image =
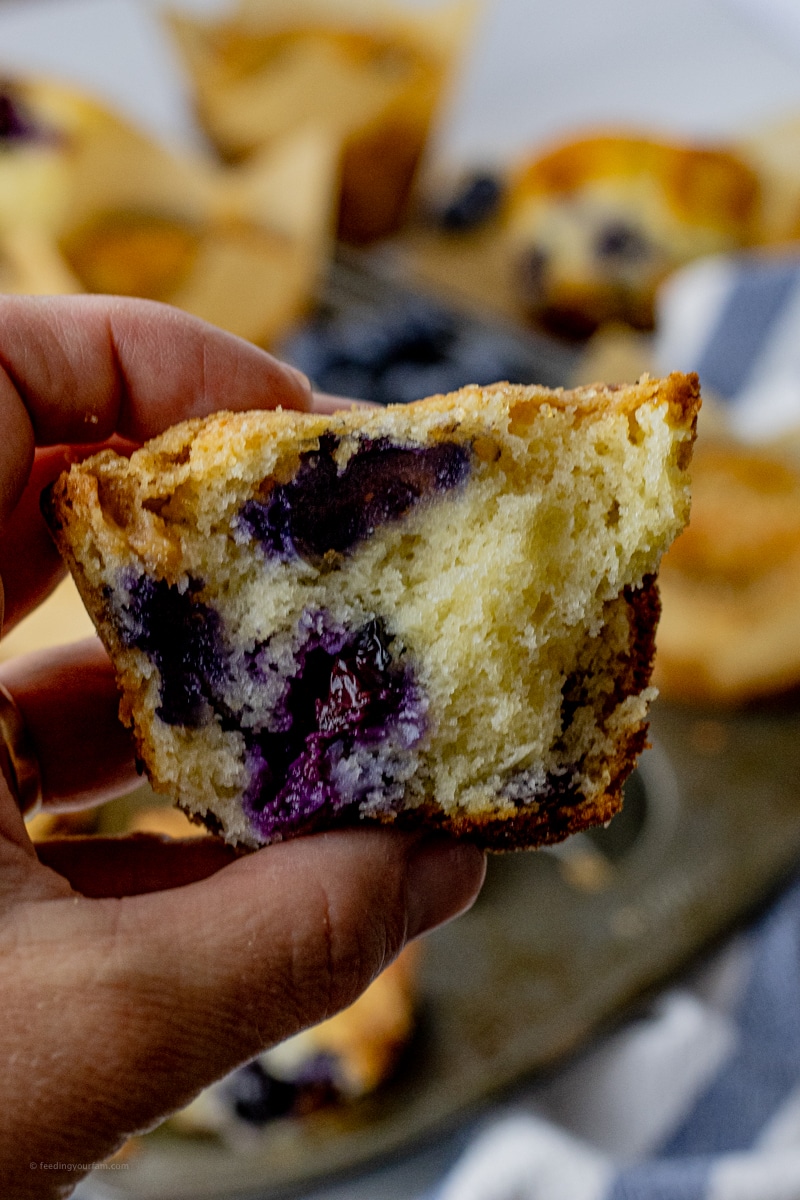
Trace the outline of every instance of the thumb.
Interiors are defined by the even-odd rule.
[[[472,904],[484,877],[484,855],[468,845],[377,830],[317,835],[268,848],[233,862],[208,879],[170,890],[114,900],[53,900],[37,931],[62,1053],[53,1056],[49,1095],[58,1097],[49,1131],[39,1122],[38,1136],[51,1145],[78,1129],[77,1161],[96,1161],[109,1153],[125,1135],[153,1124],[196,1094],[201,1088],[274,1043],[350,1004],[411,938],[452,917]],[[68,1047],[93,1045],[91,1068],[83,1082]]]

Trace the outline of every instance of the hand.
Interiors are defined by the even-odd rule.
[[[472,847],[385,831],[310,836],[243,856],[214,839],[168,842],[156,838],[82,839],[32,845],[12,794],[0,776],[0,952],[3,962],[0,1094],[0,1169],[7,1194],[21,1197],[68,1195],[81,1171],[31,1169],[30,1163],[92,1164],[106,1158],[131,1134],[155,1124],[214,1080],[268,1046],[350,1004],[408,940],[468,907],[481,885],[484,857]],[[141,442],[176,421],[222,408],[330,406],[313,398],[306,378],[248,344],[159,304],[94,297],[45,299],[2,297],[0,305],[0,571],[5,585],[6,623],[12,625],[49,594],[63,572],[39,513],[38,496],[81,446],[119,438]],[[65,809],[95,804],[137,786],[131,743],[116,717],[118,698],[110,664],[98,642],[89,642],[4,663],[0,675],[25,718],[40,763],[45,807]]]

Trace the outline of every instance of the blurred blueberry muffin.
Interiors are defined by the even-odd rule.
[[[0,82],[0,289],[11,292],[56,293],[84,292],[136,296],[170,303],[259,344],[272,345],[309,310],[318,280],[328,264],[338,190],[336,151],[322,134],[307,129],[275,141],[268,151],[238,170],[224,169],[211,159],[174,154],[86,95],[45,81],[18,79]]]
[[[663,561],[660,582],[663,604],[655,672],[659,689],[670,699],[717,704],[739,704],[798,687],[800,680],[800,473],[795,463],[770,452],[727,443],[700,441],[693,466],[693,500],[691,522]]]
[[[74,161],[90,138],[117,125],[115,118],[92,99],[70,88],[42,79],[20,79],[0,77],[0,232],[19,226],[53,228],[61,219],[69,194],[69,177]]]
[[[428,180],[426,204],[402,244],[413,275],[468,302],[570,339],[583,339],[600,327],[613,322],[640,329],[653,328],[655,291],[668,273],[699,256],[731,251],[764,241],[764,186],[756,170],[729,149],[675,144],[634,134],[618,133],[581,137],[497,171],[482,169],[448,178],[446,173]]]
[[[332,417],[284,412],[225,413],[177,426],[126,459],[106,450],[62,475],[45,505],[58,542],[115,664],[123,693],[121,716],[134,729],[138,751],[154,786],[234,842],[255,846],[316,829],[367,823],[435,827],[499,850],[559,840],[578,827],[609,819],[619,806],[622,784],[644,742],[658,598],[654,578],[662,552],[685,524],[689,503],[687,474],[699,401],[696,377],[676,376],[625,387],[593,386],[570,392],[499,384],[381,410],[358,410]]]
[[[395,1077],[417,1029],[420,945],[412,942],[349,1008],[270,1049],[208,1089],[167,1123],[171,1132],[192,1135],[216,1134],[235,1146],[271,1122],[285,1117],[296,1119],[328,1107],[350,1104],[376,1092]]]
[[[199,117],[220,153],[227,161],[241,161],[291,131],[308,125],[325,130],[340,152],[341,182],[339,235],[350,242],[367,242],[394,230],[403,219],[417,168],[454,59],[463,42],[472,11],[471,4],[459,2],[425,13],[365,0],[242,0],[230,13],[211,21],[175,14],[172,25],[194,87]]]
[[[503,222],[510,260],[521,303],[533,317],[556,331],[583,337],[605,322],[619,320],[639,328],[652,327],[655,289],[672,270],[698,256],[734,250],[752,243],[758,233],[760,190],[757,176],[740,158],[725,150],[679,145],[633,135],[611,134],[583,138],[559,146],[512,173]]]

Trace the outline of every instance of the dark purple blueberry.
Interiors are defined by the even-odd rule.
[[[18,142],[39,140],[43,135],[43,131],[29,112],[23,102],[9,90],[0,85],[0,147]]]
[[[225,1081],[224,1094],[238,1117],[249,1124],[260,1125],[287,1114],[293,1109],[297,1094],[297,1089],[294,1084],[276,1079],[267,1072],[258,1061],[254,1061],[232,1073]]]
[[[268,555],[285,559],[298,555],[312,562],[322,560],[328,552],[344,553],[369,536],[380,525],[400,518],[425,496],[455,488],[465,481],[469,470],[469,448],[449,441],[423,447],[393,445],[384,439],[363,442],[340,471],[333,457],[339,443],[332,435],[322,436],[318,449],[302,455],[301,464],[294,478],[288,484],[275,486],[264,501],[250,500],[240,509],[240,525],[261,543]]]
[[[288,721],[279,719],[280,733],[263,730],[257,734],[247,733],[251,782],[243,802],[256,828],[264,835],[301,827],[323,808],[337,810],[359,801],[366,786],[355,781],[345,788],[337,781],[337,769],[358,747],[377,747],[402,723],[409,748],[423,735],[425,723],[424,708],[407,666],[393,661],[388,633],[382,621],[374,618],[352,634],[332,631],[323,620],[312,620],[306,623],[307,641],[296,651],[298,671],[289,682],[283,705]]]
[[[275,487],[267,501],[249,500],[242,506],[239,515],[239,524],[253,538],[260,543],[269,556],[290,560],[295,554],[295,544],[291,533],[292,515],[292,498],[286,487]]]
[[[599,231],[595,241],[595,254],[600,260],[623,264],[634,264],[650,257],[652,252],[652,243],[639,229],[622,221],[615,221],[608,224]]]
[[[158,668],[160,676],[160,705],[156,713],[165,724],[198,727],[208,719],[225,676],[226,659],[221,637],[219,614],[195,597],[202,586],[194,580],[184,592],[163,580],[142,575],[125,581],[116,598],[117,628],[123,644],[141,650],[148,655]]]
[[[464,232],[477,228],[485,223],[498,212],[503,193],[503,183],[496,175],[481,171],[467,178],[440,214],[439,221],[444,231],[456,233]]]
[[[334,660],[331,670],[327,696],[316,703],[316,718],[319,731],[326,734],[348,732],[361,726],[380,722],[388,707],[393,707],[393,698],[387,672],[391,664],[391,656],[387,647],[385,629],[378,620],[371,620],[359,633],[352,644]]]

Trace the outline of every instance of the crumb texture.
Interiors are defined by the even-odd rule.
[[[116,666],[123,695],[122,708],[154,786],[237,842],[253,846],[317,828],[362,822],[431,823],[494,848],[539,844],[614,814],[623,782],[644,742],[658,598],[654,580],[662,554],[688,519],[688,464],[700,398],[695,377],[672,376],[621,388],[588,387],[571,392],[498,384],[400,407],[328,417],[285,413],[222,414],[173,428],[125,460],[106,450],[61,476],[50,496],[50,521]]]

